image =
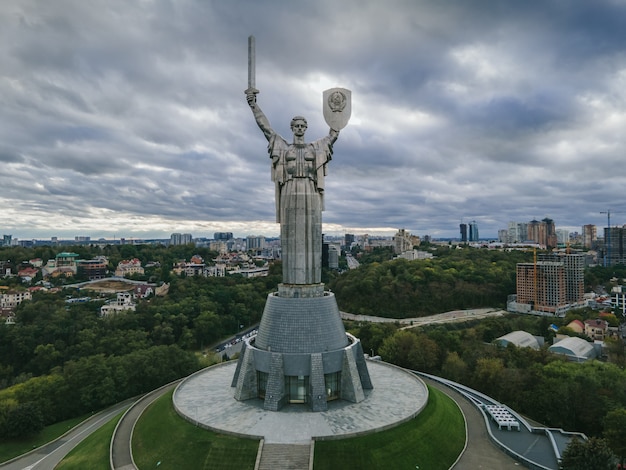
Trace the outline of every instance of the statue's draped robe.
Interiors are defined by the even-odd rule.
[[[315,284],[321,282],[322,222],[324,179],[326,172],[326,165],[332,156],[332,140],[329,136],[307,144],[290,144],[280,136],[274,133],[269,138],[268,151],[272,161],[272,177],[276,190],[276,217],[281,226],[281,257],[283,265],[283,284]]]

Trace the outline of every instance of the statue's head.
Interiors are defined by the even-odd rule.
[[[295,116],[291,121],[291,129],[295,136],[303,136],[308,126],[305,118],[301,116]]]

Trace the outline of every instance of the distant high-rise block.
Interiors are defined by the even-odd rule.
[[[469,241],[471,242],[475,242],[479,241],[479,235],[477,223],[473,220],[469,225]]]
[[[192,243],[192,235],[190,234],[172,233],[170,239],[170,245],[183,245],[187,244]]]
[[[590,248],[594,247],[597,241],[597,229],[596,225],[589,224],[582,227],[583,237],[583,244],[585,248]]]
[[[233,233],[231,232],[215,232],[214,235],[214,239],[216,240],[220,240],[227,241],[233,238]]]
[[[603,255],[605,258],[605,266],[613,266],[617,264],[626,264],[626,226],[621,227],[614,227],[604,228],[604,244]]]

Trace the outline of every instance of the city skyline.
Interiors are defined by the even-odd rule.
[[[165,240],[175,244],[182,244],[198,240],[243,240],[262,237],[271,240],[279,240],[281,235],[269,235],[262,233],[251,233],[245,232],[237,233],[233,231],[197,234],[174,232],[153,237],[127,237],[123,235],[108,237],[97,235],[84,234],[62,237],[50,234],[40,237],[24,238],[10,234],[0,234],[0,247],[4,239],[6,245],[9,238],[14,242],[35,240],[40,242],[51,241],[75,242],[80,243],[106,241],[122,241]],[[470,228],[473,224],[477,233],[479,228],[476,223],[459,224],[459,231],[455,236],[434,238],[429,233],[414,233],[399,227],[391,234],[377,234],[365,232],[359,233],[323,233],[324,239],[333,240],[342,239],[348,236],[357,237],[368,236],[373,239],[393,239],[401,232],[405,232],[411,236],[428,237],[434,240],[457,240],[470,243],[474,241],[496,241],[514,243],[523,243],[535,241],[536,235],[524,238],[517,233],[521,229],[527,230],[529,224],[542,221],[533,220],[527,222],[509,221],[509,226],[500,228],[495,236],[484,236],[478,235],[474,237],[469,237]],[[555,232],[563,232],[568,236],[576,236],[582,239],[585,235],[585,228],[594,227],[594,239],[603,240],[605,227],[587,224],[572,232],[555,225]],[[512,229],[515,233],[515,241],[510,238]],[[613,223],[610,225],[616,230],[621,228]],[[465,230],[465,237],[463,237],[463,226]],[[518,228],[512,228],[511,224],[515,225]],[[566,241],[559,241],[560,244]]]
[[[338,85],[352,90],[352,119],[337,140],[327,179],[323,231],[331,236],[349,233],[392,236],[399,228],[435,238],[459,238],[459,224],[477,221],[481,238],[493,238],[512,221],[552,218],[558,227],[575,233],[585,224],[607,227],[607,210],[612,210],[611,226],[626,224],[625,197],[626,175],[619,171],[626,147],[626,4],[609,1],[564,3],[555,1],[525,3],[468,1],[457,4],[399,0],[388,2],[346,0],[339,11],[331,0],[291,4],[275,1],[194,2],[188,1],[152,3],[10,0],[0,6],[0,97],[0,232],[25,240],[84,235],[99,238],[168,238],[173,231],[208,236],[217,231],[278,236],[279,226],[274,223],[274,193],[264,141],[247,109],[247,36],[256,36],[258,100],[275,129],[289,140],[289,120],[298,113],[308,118],[307,141],[327,134],[320,100],[324,90]]]

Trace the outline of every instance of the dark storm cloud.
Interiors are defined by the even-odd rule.
[[[245,103],[248,34],[257,36],[257,100],[277,132],[290,140],[289,120],[300,113],[309,120],[308,139],[322,138],[328,130],[321,113],[321,92],[328,87],[343,86],[353,91],[353,117],[337,141],[328,172],[325,222],[338,233],[355,229],[389,234],[401,226],[421,235],[457,236],[459,221],[477,220],[481,234],[493,236],[511,220],[522,222],[549,215],[559,226],[578,231],[583,223],[604,224],[603,211],[623,205],[626,177],[620,169],[626,147],[626,4],[614,1],[451,2],[399,0],[388,2],[347,0],[308,2],[257,1],[207,2],[193,0],[136,2],[9,0],[0,6],[0,179],[0,230],[24,238],[47,235],[138,236],[166,236],[181,229],[202,237],[218,231],[275,235],[273,189],[265,141]]]

